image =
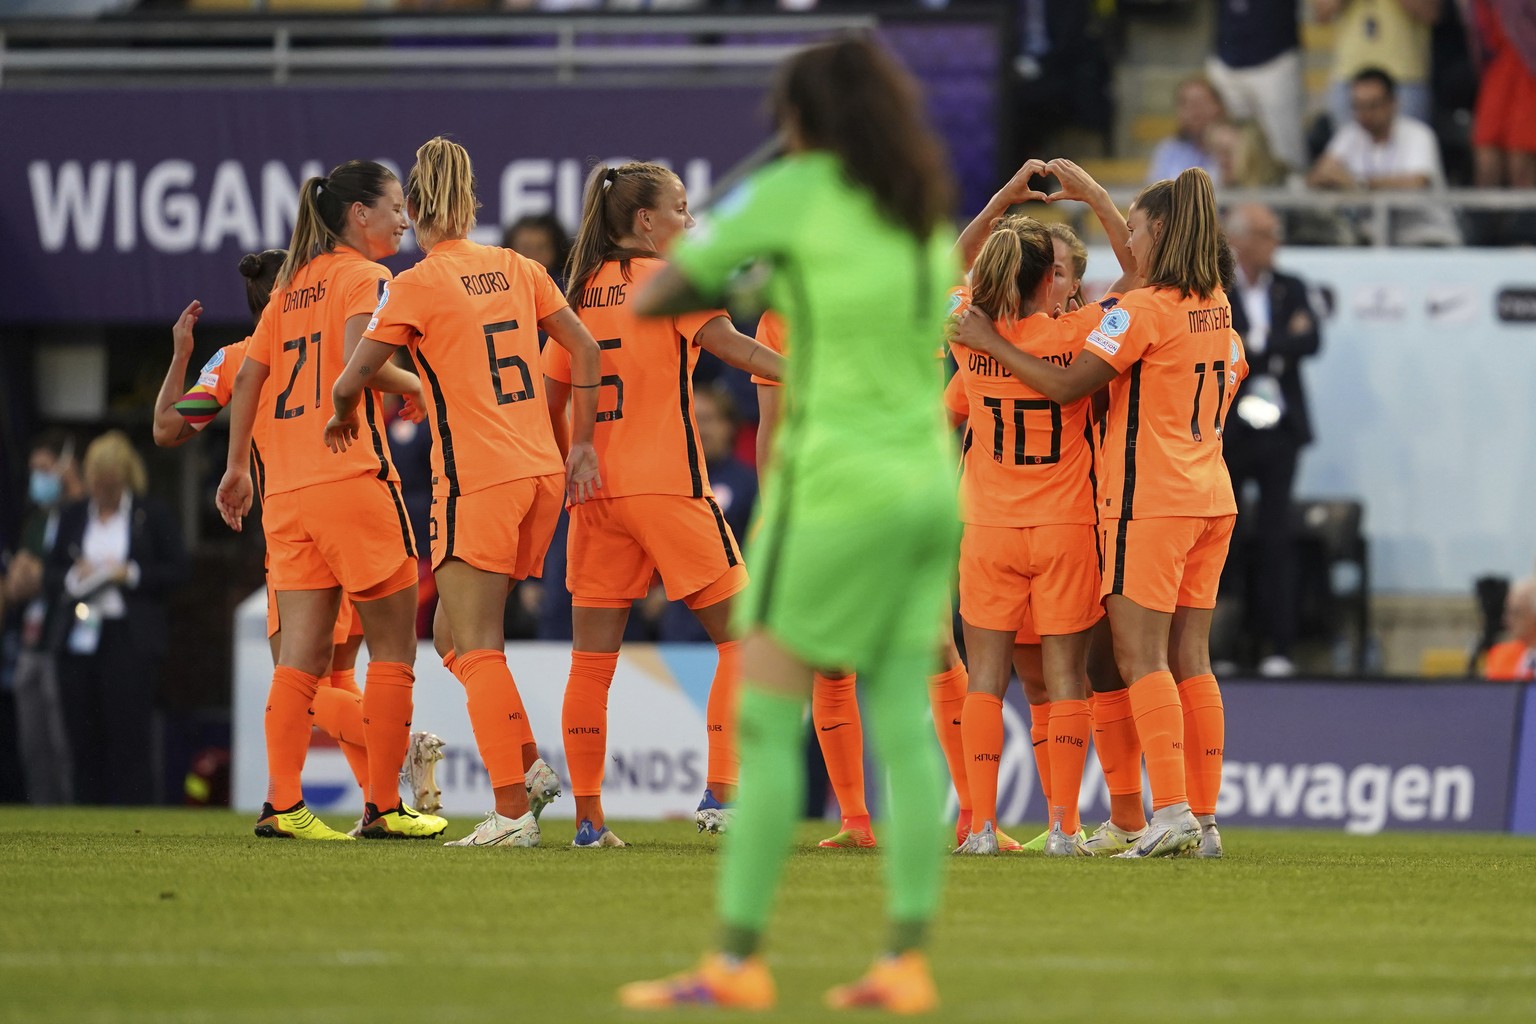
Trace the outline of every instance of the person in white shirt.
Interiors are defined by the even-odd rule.
[[[125,433],[113,430],[95,439],[82,459],[87,499],[61,509],[57,537],[45,568],[45,589],[55,607],[48,628],[50,647],[59,652],[58,670],[68,740],[73,760],[74,799],[83,804],[141,805],[156,802],[159,795],[154,719],[161,670],[169,648],[168,597],[188,574],[187,559],[175,519],[167,509],[147,496],[145,467]]]
[[[1441,190],[1446,186],[1437,137],[1426,124],[1398,112],[1395,83],[1389,74],[1378,68],[1368,68],[1354,76],[1351,88],[1353,120],[1338,129],[1307,177],[1312,188],[1362,190]],[[1446,208],[1404,212],[1393,217],[1392,241],[1403,244],[1457,244],[1460,235]]]

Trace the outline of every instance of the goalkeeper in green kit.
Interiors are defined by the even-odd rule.
[[[941,823],[944,777],[929,717],[927,682],[949,614],[950,582],[958,561],[955,450],[942,415],[943,365],[936,359],[947,295],[960,276],[950,226],[951,179],[909,76],[870,41],[847,40],[807,49],[785,64],[774,97],[775,118],[790,153],[748,178],[669,254],[671,265],[638,299],[642,312],[654,314],[718,307],[738,269],[752,261],[768,266],[768,303],[784,316],[795,345],[788,364],[783,417],[750,543],[754,578],[737,609],[745,646],[739,714],[740,788],[719,879],[720,949],[684,975],[624,986],[619,999],[627,1007],[660,1009],[691,1005],[766,1009],[776,1002],[774,982],[758,952],[804,797],[803,722],[814,666],[857,666],[875,748],[889,786],[883,833],[891,946],[862,979],[828,992],[828,1005],[920,1012],[938,1004],[923,946],[938,903],[946,828]]]

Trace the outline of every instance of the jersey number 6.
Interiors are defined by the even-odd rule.
[[[533,381],[526,361],[519,355],[498,357],[495,346],[495,334],[518,330],[518,322],[514,320],[482,325],[488,354],[490,374],[498,405],[512,404],[532,398],[534,394]],[[511,367],[516,367],[521,377],[523,387],[513,392],[504,391],[502,381],[502,371]]]

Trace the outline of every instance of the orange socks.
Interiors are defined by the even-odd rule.
[[[930,677],[930,702],[935,729],[955,788],[962,818],[974,808],[968,786],[967,762],[962,734],[962,716],[966,701],[969,681],[967,670],[962,663]]]
[[[1166,670],[1149,674],[1133,682],[1129,689],[1136,729],[1144,754],[1155,810],[1188,801],[1185,784],[1183,711],[1177,687],[1171,673]]]
[[[616,669],[618,654],[573,651],[571,667],[563,704],[562,721],[566,758],[574,795],[577,799],[600,796],[605,770],[608,693]]]
[[[1049,734],[1050,702],[1030,705],[1031,721],[1030,736],[1037,774],[1048,815],[1051,802],[1051,767]]]
[[[861,717],[856,694],[856,676],[850,675],[833,680],[817,672],[813,681],[812,716],[829,779],[838,802],[840,815],[844,820],[868,817],[865,790]]]
[[[968,775],[972,831],[977,830],[990,820],[996,827],[996,806],[999,770],[1004,741],[1003,698],[986,693],[972,692],[965,699],[962,720],[963,745]]]
[[[361,696],[362,692],[356,681],[356,674],[355,669],[333,669],[329,677],[331,687],[341,691]]]
[[[1051,822],[1060,821],[1062,830],[1067,836],[1077,833],[1080,826],[1078,804],[1088,742],[1092,729],[1092,718],[1088,700],[1077,699],[1050,702],[1049,735],[1051,793],[1048,803]]]
[[[502,650],[486,649],[460,653],[456,662],[456,674],[466,689],[469,714],[478,749],[494,789],[523,785],[525,779],[524,762],[521,749],[525,736],[532,736],[526,712]]]
[[[1094,724],[1093,744],[1097,752],[1110,796],[1111,819],[1119,828],[1135,832],[1146,825],[1142,789],[1141,743],[1137,735],[1128,688],[1105,692],[1095,692],[1091,695],[1090,706]]]
[[[353,680],[351,691],[336,685],[338,673],[333,672],[331,676],[323,678],[318,686],[312,706],[313,724],[337,742],[347,760],[357,783],[367,794],[368,760],[362,710],[362,697]]]
[[[717,667],[711,686],[706,711],[708,731],[707,784],[718,800],[728,800],[738,781],[740,763],[736,740],[736,731],[741,669],[740,641],[729,641],[717,645],[718,656]]]
[[[287,810],[302,800],[301,776],[310,737],[310,711],[318,686],[318,678],[290,667],[279,665],[275,667],[264,718],[269,778],[267,801],[277,811]]]
[[[369,761],[368,778],[368,801],[381,811],[387,811],[399,805],[399,774],[409,747],[413,706],[412,693],[414,678],[413,668],[403,663],[372,661],[367,668],[365,693],[362,704],[363,722]]]
[[[1192,812],[1198,816],[1214,815],[1221,784],[1224,752],[1224,706],[1215,675],[1203,674],[1178,683],[1178,693],[1183,709],[1186,787]]]

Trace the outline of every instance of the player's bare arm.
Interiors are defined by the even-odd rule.
[[[958,320],[953,337],[954,342],[993,357],[1023,383],[1061,405],[1073,402],[1097,391],[1119,374],[1114,367],[1090,351],[1085,350],[1065,368],[1025,353],[1000,336],[984,313],[970,309]]]
[[[782,356],[753,339],[738,332],[728,317],[719,315],[700,328],[695,340],[702,348],[734,367],[768,380],[778,381],[782,379],[784,361]]]
[[[194,299],[178,318],[172,329],[173,349],[172,359],[158,394],[155,407],[152,438],[159,447],[176,447],[186,442],[198,431],[174,408],[184,393],[187,368],[194,346],[193,330],[203,311],[201,302]]]
[[[269,367],[255,359],[247,358],[236,377],[230,404],[230,441],[225,472],[216,494],[216,506],[227,525],[237,532],[242,530],[244,517],[250,509],[254,492],[249,469],[252,436],[261,390],[269,375]]]
[[[570,354],[572,369],[571,396],[572,403],[571,438],[566,459],[568,496],[573,503],[582,503],[594,497],[601,484],[599,465],[593,442],[597,404],[597,392],[601,375],[600,351],[596,341],[574,312],[567,306],[539,321],[539,327]]]
[[[961,255],[964,269],[968,272],[986,239],[990,236],[996,221],[1007,213],[1010,208],[1027,201],[1046,201],[1048,196],[1030,185],[1031,178],[1048,174],[1046,161],[1037,159],[1027,160],[1000,190],[993,195],[981,212],[968,224],[957,240],[955,249]]]

